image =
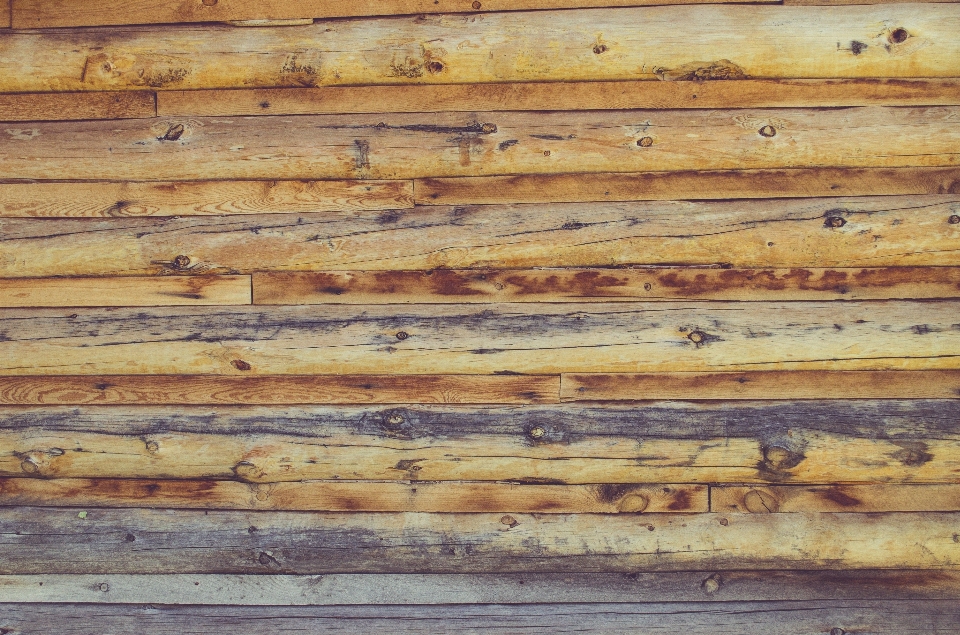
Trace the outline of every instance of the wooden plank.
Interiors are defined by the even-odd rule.
[[[960,196],[930,196],[747,201],[566,204],[499,206],[429,206],[412,210],[346,211],[318,214],[237,216],[226,218],[26,219],[2,219],[4,258],[0,258],[0,277],[29,277],[213,273],[233,274],[281,270],[372,271],[460,269],[516,269],[540,267],[608,267],[622,265],[728,265],[739,268],[854,267],[960,265],[957,246],[960,225],[949,222],[960,207]]]
[[[253,275],[254,304],[262,305],[442,303],[532,302],[662,300],[687,299],[755,301],[796,300],[840,300],[947,298],[960,297],[960,268],[906,267],[902,268],[757,270],[711,268],[621,269],[453,270],[415,271],[346,271],[279,273],[257,273]]]
[[[894,398],[953,399],[960,396],[960,371],[941,370],[937,371],[751,371],[736,373],[585,374],[564,374],[561,379],[561,401],[620,401],[706,399],[875,399]]]
[[[285,606],[373,605],[519,604],[632,602],[714,602],[751,601],[957,599],[960,594],[960,573],[950,571],[888,570],[828,571],[760,571],[699,571],[616,574],[601,573],[523,574],[332,574],[323,576],[174,574],[10,575],[0,577],[6,610],[13,603],[60,603],[184,605]]]
[[[252,89],[181,91],[160,91],[157,96],[157,111],[162,116],[291,115],[382,112],[387,103],[391,112],[535,110],[539,111],[556,110],[559,103],[566,110],[602,110],[670,108],[747,108],[770,107],[835,107],[880,105],[960,105],[960,81],[953,79],[850,79],[846,80],[739,80],[715,82],[681,81],[659,82],[646,81],[588,82],[522,82],[518,83]]]
[[[920,195],[954,193],[960,191],[960,168],[841,168],[676,172],[569,174],[434,178],[415,180],[416,203],[423,205],[448,205],[609,201],[676,200],[692,198],[695,191],[697,200],[887,195]]]
[[[0,279],[0,307],[74,307],[151,306],[247,305],[251,303],[251,276],[234,276],[172,276],[150,277],[85,278],[7,279]]]
[[[741,303],[737,302],[588,303],[473,305],[401,305],[246,307],[118,308],[108,312],[95,309],[0,309],[0,375],[199,374],[266,375],[311,374],[444,374],[647,372],[777,370],[917,370],[956,369],[960,358],[960,330],[953,326],[960,301],[930,301]]]
[[[0,183],[0,217],[106,217],[223,215],[281,213],[344,212],[356,210],[392,210],[412,208],[413,186],[410,181],[279,181],[114,182],[80,183]]]
[[[185,509],[267,510],[374,512],[481,512],[524,513],[689,513],[710,511],[707,485],[547,485],[504,483],[376,483],[315,481],[276,483],[265,485],[213,480],[83,479],[42,480],[27,478],[0,479],[0,506],[135,507]]]
[[[85,515],[72,508],[0,507],[1,525],[15,530],[0,536],[0,574],[215,573],[274,573],[297,574],[358,573],[603,572],[667,571],[734,568],[741,569],[819,569],[908,568],[955,569],[960,563],[960,548],[953,540],[960,513],[831,514],[827,513],[762,514],[652,514],[648,516],[576,514],[398,514],[117,509],[89,509]]]
[[[260,484],[309,480],[452,481],[510,481],[529,484],[662,483],[954,483],[960,464],[960,436],[955,428],[960,400],[900,401],[885,399],[876,401],[660,402],[611,406],[532,406],[285,407],[221,406],[211,408],[99,406],[44,408],[4,407],[0,411],[0,475],[11,477],[35,476],[51,478],[231,479]]]
[[[863,485],[782,486],[766,486],[757,488],[745,486],[723,486],[711,488],[711,510],[720,513],[835,512],[945,511],[960,511],[960,485],[929,485],[871,484]]]
[[[12,11],[11,6],[11,0],[0,0],[0,28],[6,28],[11,26],[11,15]]]
[[[146,91],[82,93],[29,94],[0,95],[0,121],[9,122],[52,121],[105,119],[130,119],[151,118],[156,116],[155,94]]]
[[[959,0],[783,0],[783,4],[787,6],[836,6],[845,5],[868,4],[907,3],[925,3],[929,2],[938,3],[945,3],[956,2]]]
[[[212,405],[223,404],[271,405],[322,404],[462,403],[539,404],[558,402],[560,383],[558,376],[514,375],[348,375],[248,377],[169,375],[155,376],[114,375],[110,376],[70,376],[0,377],[0,404],[11,405],[154,404]]]
[[[397,179],[464,176],[825,167],[932,167],[956,165],[960,159],[960,106],[895,108],[712,110],[707,111],[659,110],[563,112],[501,112],[200,118],[35,123],[6,131],[7,158],[0,167],[0,178],[11,179],[103,180],[106,175],[115,180],[252,179]],[[889,143],[895,128],[898,143]]]
[[[179,27],[103,28],[80,31],[28,31],[11,33],[0,42],[0,92],[34,92],[88,90],[242,88],[477,83],[536,81],[779,78],[947,78],[960,76],[960,8],[955,4],[823,7],[772,7],[708,5],[492,13],[488,14],[319,21],[311,26],[266,27],[239,31],[233,26],[186,25]],[[891,41],[899,28],[908,36],[901,41]]]

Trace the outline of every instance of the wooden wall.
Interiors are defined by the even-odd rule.
[[[846,0],[737,3],[647,0],[336,0],[294,2],[235,0],[14,0],[0,10],[0,635],[211,632],[240,627],[255,632],[651,632],[800,634],[951,633],[960,631],[960,86],[960,3],[851,4]]]

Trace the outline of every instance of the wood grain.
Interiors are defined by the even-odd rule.
[[[127,92],[31,94],[0,95],[0,121],[15,122],[108,119],[128,119],[151,118],[156,116],[155,93],[142,91]]]
[[[953,399],[960,395],[960,371],[941,370],[937,371],[751,371],[736,373],[585,374],[564,374],[561,379],[561,400],[566,401],[626,401],[708,399],[875,399],[894,398]]]
[[[652,514],[648,516],[575,514],[449,514],[407,514],[91,509],[82,519],[75,508],[0,508],[0,523],[21,533],[0,536],[0,572],[5,574],[214,573],[276,573],[299,574],[352,573],[611,572],[717,569],[849,569],[904,568],[955,569],[960,561],[959,548],[953,540],[960,513],[822,514]]]
[[[509,481],[528,484],[747,483],[954,483],[960,464],[960,437],[955,428],[960,403],[956,400],[824,400],[820,401],[658,402],[610,406],[526,406],[286,407],[219,406],[215,408],[91,406],[0,409],[0,476],[59,478],[229,479],[261,484],[314,480],[447,481]]]
[[[157,94],[157,111],[162,116],[298,115],[307,114],[370,113],[382,112],[388,103],[390,112],[536,110],[603,110],[669,108],[703,108],[816,107],[953,105],[960,104],[960,80],[946,79],[744,80],[712,82],[695,81],[531,82],[488,84],[417,85],[174,91],[162,91]]]
[[[736,268],[959,266],[960,224],[950,223],[960,210],[960,195],[939,196],[704,202],[597,203],[500,206],[435,206],[404,210],[326,212],[321,214],[273,214],[218,218],[14,219],[0,219],[0,277],[21,277],[183,274],[240,274],[261,271],[380,271],[460,269],[522,269],[540,267],[607,267],[625,265],[689,266],[726,264]]]
[[[690,111],[658,110],[562,112],[501,112],[193,118],[38,123],[6,130],[7,158],[0,167],[0,179],[79,180],[308,179],[397,179],[464,176],[825,167],[940,167],[960,164],[960,106],[934,108],[764,109]]]
[[[358,210],[392,210],[412,208],[413,187],[410,181],[259,181],[126,182],[68,183],[0,183],[0,217],[94,217],[233,215],[241,214],[339,212]]]
[[[816,269],[764,270],[683,268],[679,269],[594,269],[480,270],[300,272],[294,273],[258,273],[253,276],[254,303],[262,305],[531,302],[658,300],[687,299],[755,301],[794,300],[838,300],[949,298],[960,297],[960,268],[906,267],[877,269]]]
[[[765,486],[761,487],[723,486],[711,488],[711,510],[720,513],[839,512],[942,511],[960,511],[960,485],[928,485],[872,484],[868,485],[831,485],[795,487],[791,486]]]
[[[6,28],[11,26],[11,0],[0,0],[0,28]]]
[[[329,404],[452,403],[490,403],[513,404],[558,402],[559,377],[527,375],[451,375],[352,375],[232,377],[167,375],[157,376],[114,375],[110,376],[66,376],[0,377],[0,404],[11,405],[154,404],[212,405],[235,404],[262,405]]]
[[[249,276],[164,276],[158,277],[12,279],[0,279],[0,307],[84,307],[149,306],[247,305],[251,303],[251,280]]]
[[[31,92],[95,90],[305,87],[332,85],[489,83],[537,81],[777,78],[947,78],[960,76],[960,45],[955,36],[960,26],[960,8],[955,4],[824,7],[774,7],[707,5],[491,13],[487,14],[317,21],[314,25],[241,29],[229,26],[185,25],[172,30],[163,26],[13,32],[0,41],[0,92]],[[903,28],[909,37],[892,43],[892,33]]]

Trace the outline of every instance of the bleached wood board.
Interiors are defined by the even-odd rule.
[[[143,276],[137,277],[89,278],[37,278],[0,279],[0,307],[82,307],[145,306],[250,305],[252,292],[250,276]]]
[[[960,511],[960,484],[935,485],[872,484],[868,485],[769,486],[756,487],[744,486],[720,486],[711,488],[711,510],[718,513],[750,513],[823,512]]]
[[[153,118],[157,115],[155,94],[147,91],[134,91],[136,92],[49,93],[0,95],[0,122],[17,122],[104,119]]]

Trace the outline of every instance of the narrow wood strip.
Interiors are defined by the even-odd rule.
[[[373,272],[369,271],[273,273],[253,274],[253,303],[263,305],[533,302],[657,300],[689,299],[754,301],[841,299],[845,300],[947,298],[960,297],[960,268],[911,267],[907,268],[753,270],[716,268],[620,269],[455,270]]]
[[[156,116],[155,94],[147,91],[132,91],[128,92],[46,93],[0,95],[0,121],[8,122],[125,119],[151,118]]]
[[[370,113],[382,112],[387,103],[391,112],[550,110],[606,110],[627,109],[803,107],[807,106],[834,107],[878,105],[960,105],[960,79],[849,79],[845,80],[742,80],[711,82],[683,81],[661,82],[646,81],[518,83],[301,88],[177,91],[161,91],[157,95],[159,116],[202,116]]]
[[[912,398],[955,399],[960,395],[960,371],[952,370],[928,371],[762,371],[731,373],[586,374],[563,374],[561,382],[561,401],[626,401],[688,399],[753,399],[762,400],[785,399],[906,399]]]
[[[450,482],[444,483],[382,483],[309,481],[292,483],[250,484],[232,481],[203,480],[199,481],[128,479],[75,479],[43,480],[26,478],[0,479],[0,506],[132,507],[190,509],[330,511],[369,512],[481,512],[526,513],[633,513],[680,512],[689,513],[710,511],[707,485],[626,485],[622,484],[580,485],[552,485]]]
[[[0,307],[79,307],[239,305],[251,304],[251,276],[234,276],[173,276],[151,277],[15,279],[0,279]]]
[[[242,377],[169,375],[153,376],[113,375],[109,376],[68,376],[0,377],[0,405],[43,405],[128,404],[153,405],[176,404],[193,405],[242,404],[251,405],[441,403],[496,404],[557,403],[560,383],[558,376],[514,375],[350,375]]]
[[[280,181],[116,182],[78,183],[0,183],[0,217],[104,217],[224,215],[280,213],[346,212],[356,210],[392,210],[412,208],[413,184],[409,181]]]
[[[598,572],[673,571],[713,569],[850,569],[905,568],[956,569],[960,562],[957,544],[951,539],[960,521],[959,513],[652,514],[648,516],[576,514],[403,514],[158,510],[134,509],[88,509],[84,515],[75,508],[0,507],[1,526],[17,528],[0,539],[0,574],[215,573],[279,573],[296,574],[365,573]]]
[[[916,485],[894,484],[844,485],[795,486],[770,485],[760,487],[738,486],[719,486],[711,488],[711,510],[718,513],[754,513],[765,514],[783,512],[895,512],[960,511],[960,485]]]
[[[400,179],[461,176],[833,167],[953,167],[960,156],[960,106],[933,107],[872,107],[841,109],[673,110],[554,112],[499,112],[198,118],[36,123],[6,131],[10,150],[0,169],[0,179],[79,180],[290,179]]]
[[[873,4],[910,3],[947,3],[956,2],[959,0],[783,0],[782,4],[786,6],[837,6],[850,5]]]
[[[11,4],[11,0],[0,0],[0,28],[7,28],[11,26],[12,11]]]
[[[236,30],[233,26],[187,25],[178,27],[96,28],[82,31],[50,30],[12,32],[0,42],[0,92],[34,92],[92,90],[239,88],[486,83],[551,81],[875,78],[960,78],[960,9],[955,2],[942,4],[823,7],[704,5],[488,13],[471,16],[439,16],[317,21],[314,25]],[[133,11],[144,20],[158,3],[141,1]],[[301,3],[285,3],[297,14]],[[46,8],[56,12],[61,3],[49,3]],[[117,5],[122,0],[108,0],[104,8]],[[264,17],[305,17],[300,15],[260,15]],[[644,126],[645,116],[629,123]],[[215,6],[234,4],[223,0]]]
[[[911,167],[907,168],[803,168],[799,169],[675,172],[571,174],[463,177],[419,179],[415,181],[416,203],[423,205],[447,205],[608,201],[674,200],[695,198],[699,200],[886,195],[916,195],[960,193],[960,168]]]

